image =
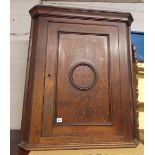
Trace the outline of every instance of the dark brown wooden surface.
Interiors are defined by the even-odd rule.
[[[111,135],[115,133],[117,128],[118,135],[121,131],[121,115],[116,114],[115,112],[120,110],[120,102],[116,102],[117,99],[113,97],[113,95],[119,93],[118,88],[117,91],[111,88],[112,83],[119,86],[119,82],[115,83],[112,78],[114,77],[119,79],[118,75],[113,72],[110,73],[109,68],[110,65],[113,71],[117,69],[117,63],[113,61],[118,59],[115,57],[110,57],[110,53],[109,48],[113,52],[118,50],[118,46],[113,47],[114,42],[117,42],[118,38],[116,35],[117,30],[113,27],[103,26],[105,27],[90,26],[63,24],[50,24],[48,34],[49,35],[48,39],[47,52],[46,75],[51,74],[45,80],[45,94],[49,94],[53,97],[50,101],[49,95],[43,97],[48,102],[44,102],[45,110],[43,113],[45,124],[42,131],[44,131],[44,136],[50,134],[52,130],[51,136],[55,136],[53,135],[56,134],[64,135],[69,133],[75,135],[75,133],[80,136],[83,132],[84,136],[89,135],[96,136],[100,136],[101,129],[107,135]],[[80,74],[74,77],[75,82],[80,84],[84,84],[93,78],[93,73],[89,75],[87,70],[91,70],[89,66],[83,66],[83,63],[89,65],[93,66],[96,76],[94,77],[96,82],[94,87],[90,87],[90,89],[82,90],[72,85],[70,78],[71,71],[73,67],[78,65],[77,69],[75,74]],[[58,38],[53,36],[57,36],[58,31],[65,32],[59,34],[59,45],[58,49],[53,47],[53,46],[57,47],[57,42]],[[118,110],[111,109],[111,100],[115,100],[115,105],[112,107]],[[56,120],[58,118],[63,118],[62,122],[57,123]],[[52,63],[57,59],[57,70],[55,70],[56,66]],[[49,86],[49,83],[55,83],[55,88]],[[50,130],[46,131],[50,123],[51,125]],[[102,127],[96,128],[95,125],[102,125]],[[55,103],[56,108],[52,103],[53,101],[57,101]],[[51,111],[47,109],[52,106],[51,110]],[[81,85],[81,87],[86,87],[85,85]],[[110,89],[112,89],[113,93],[112,95]],[[110,115],[113,110],[113,116]],[[79,125],[79,127],[74,127],[75,125]],[[59,50],[59,54],[55,53]],[[52,90],[56,90],[51,94]],[[51,51],[51,48],[56,49]],[[94,125],[94,130],[91,126]],[[56,82],[54,81],[57,76]],[[53,61],[50,61],[52,57]],[[51,117],[51,120],[47,119]],[[54,121],[53,124],[50,122]],[[102,35],[104,33],[107,35]],[[114,62],[115,64],[115,69],[114,66]],[[62,124],[64,127],[62,128]],[[47,90],[46,88],[47,83]]]
[[[92,19],[98,21],[97,20],[103,21],[101,20],[110,21],[116,22],[115,21],[119,22],[123,22],[128,24],[129,26],[133,22],[133,18],[130,12],[124,13],[125,12],[115,11],[108,11],[92,9],[91,10],[87,9],[74,8],[64,7],[58,7],[49,5],[43,6],[45,5],[36,5],[29,11],[32,18],[38,17],[39,16],[50,17],[54,17],[54,16],[59,18],[61,17],[66,18],[79,19],[88,20],[86,19],[91,19],[90,22]]]
[[[23,115],[22,128],[22,141],[20,145],[23,149],[31,150],[44,149],[53,149],[92,148],[123,147],[134,147],[138,144],[136,132],[136,119],[135,87],[133,75],[132,56],[130,41],[130,25],[132,21],[132,14],[124,13],[119,13],[99,11],[84,10],[60,8],[54,7],[36,6],[30,11],[33,18],[32,22],[27,72],[25,91]]]
[[[25,151],[18,148],[18,145],[20,141],[20,130],[17,130],[13,129],[11,130],[10,131],[10,155],[21,155],[18,153],[22,153],[20,154],[24,155],[24,153],[29,153]],[[140,142],[144,144],[144,130],[143,129],[139,129],[140,138]]]
[[[20,130],[10,130],[10,155],[18,155],[18,145],[20,142]]]
[[[109,56],[108,55],[108,37],[103,35],[99,36],[96,34],[89,34],[85,31],[82,33],[78,33],[77,29],[74,25],[70,25],[69,30],[73,27],[76,31],[74,35],[74,31],[73,33],[59,34],[60,39],[59,40],[59,45],[60,43],[59,49],[58,68],[57,83],[58,81],[57,90],[57,105],[56,118],[63,118],[62,122],[59,122],[58,125],[62,124],[71,125],[90,124],[95,125],[105,123],[111,123],[111,119],[110,112],[111,114],[110,103],[110,93],[109,95],[110,90],[108,74],[109,74],[108,67],[109,62],[108,61]],[[89,32],[93,33],[91,29]],[[100,90],[104,90],[103,92]],[[97,95],[93,94],[97,93]],[[82,27],[78,28],[81,29]],[[100,100],[97,99],[100,98]]]

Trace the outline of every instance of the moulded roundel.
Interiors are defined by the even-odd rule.
[[[71,68],[70,73],[70,81],[72,85],[73,86],[78,89],[81,90],[87,90],[93,87],[96,83],[97,78],[97,74],[95,68],[90,64],[85,62],[81,62],[76,64]]]

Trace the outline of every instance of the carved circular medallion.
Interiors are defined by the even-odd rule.
[[[85,62],[81,62],[77,64],[76,64],[71,68],[70,73],[70,81],[72,85],[73,86],[78,89],[82,91],[88,90],[89,89],[93,87],[96,83],[97,78],[97,74],[95,68],[90,64]]]

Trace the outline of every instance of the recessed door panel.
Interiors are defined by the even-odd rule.
[[[94,124],[98,124],[111,123],[110,116],[110,110],[109,89],[108,62],[109,64],[108,57],[108,36],[101,36],[93,34],[89,34],[59,33],[59,46],[58,71],[57,82],[56,117],[63,120],[55,123],[66,125],[77,125]]]
[[[90,136],[101,138],[101,133],[105,139],[105,137],[109,137],[111,139],[122,134],[121,113],[121,104],[118,98],[120,94],[119,71],[118,39],[118,34],[117,27],[109,26],[99,26],[74,24],[54,23],[50,23],[48,29],[47,56],[44,97],[43,117],[43,136],[69,136],[74,141],[75,136]],[[45,110],[47,114],[44,114]]]

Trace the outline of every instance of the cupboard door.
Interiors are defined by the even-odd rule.
[[[121,108],[120,95],[120,76],[118,44],[119,44],[118,31],[117,27],[113,26],[105,26],[87,25],[77,24],[55,23],[50,22],[48,26],[48,32],[46,69],[45,78],[44,94],[42,136],[47,137],[49,136],[54,140],[50,143],[56,143],[56,140],[63,144],[64,143],[64,136],[66,142],[83,142],[88,141],[93,143],[95,137],[95,141],[99,142],[106,141],[119,141],[123,140]]]

